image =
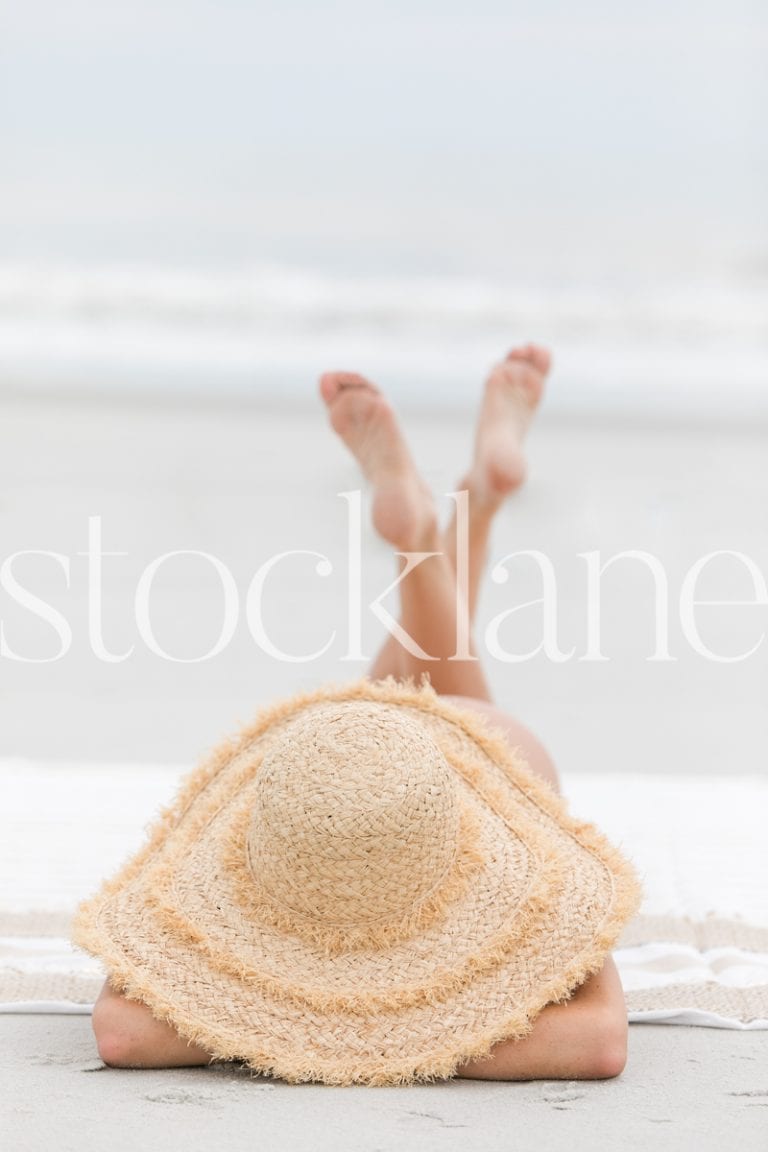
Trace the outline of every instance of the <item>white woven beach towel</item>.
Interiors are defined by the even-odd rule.
[[[765,834],[768,805],[768,779],[749,777],[663,776],[574,774],[564,777],[564,791],[575,815],[595,822],[637,865],[646,886],[641,914],[628,925],[614,954],[623,982],[631,1021],[658,1021],[736,1028],[768,1028],[768,839]],[[100,963],[69,946],[68,925],[74,906],[141,845],[144,829],[174,794],[186,767],[169,765],[59,764],[0,760],[0,1012],[89,1012],[105,974]]]

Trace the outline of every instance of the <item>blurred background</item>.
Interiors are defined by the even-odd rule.
[[[727,380],[730,409],[768,411],[768,160],[764,132],[768,93],[768,14],[760,0],[652,0],[644,4],[554,0],[420,0],[382,4],[307,0],[134,0],[32,0],[4,8],[0,40],[1,177],[0,262],[0,386],[9,389],[303,395],[320,365],[349,364],[382,377],[399,399],[464,404],[467,378],[520,332],[554,345],[558,353],[557,407],[722,412],[721,390]]]
[[[58,552],[71,566],[39,553],[14,560],[16,579],[67,618],[73,643],[61,660],[53,627],[2,590],[0,616],[10,656],[0,660],[0,755],[187,761],[274,693],[363,672],[344,660],[346,508],[336,493],[359,486],[358,472],[327,430],[315,393],[318,372],[340,366],[371,374],[396,400],[425,471],[439,493],[451,491],[471,449],[471,422],[484,372],[514,342],[532,339],[553,347],[556,367],[532,446],[531,484],[502,515],[494,555],[539,547],[558,565],[561,647],[577,646],[573,661],[556,665],[542,654],[520,665],[490,665],[498,700],[533,725],[564,766],[766,771],[765,644],[747,661],[707,662],[681,638],[674,601],[687,570],[707,551],[740,550],[768,573],[766,432],[768,415],[768,10],[757,0],[650,0],[646,3],[416,0],[386,3],[248,0],[31,0],[1,8],[0,38],[0,561],[19,552]],[[266,606],[276,644],[293,653],[321,648],[334,626],[339,638],[314,664],[279,662],[257,650],[244,627],[216,659],[176,664],[149,653],[137,638],[132,598],[141,572],[162,552],[205,550],[228,564],[243,595],[255,568],[280,550],[304,548],[328,554],[335,570],[326,583],[297,558],[268,587]],[[221,624],[221,584],[206,561],[181,556],[158,572],[152,599],[157,641],[184,661],[210,650]],[[643,565],[617,564],[606,579],[606,664],[579,663],[585,639],[584,550],[644,549],[658,556],[670,578],[672,663],[652,664],[653,587]],[[713,649],[734,656],[757,642],[767,611],[711,608],[702,627]],[[102,517],[104,564],[103,634],[114,661],[97,660],[89,640],[88,516]],[[539,593],[535,573],[522,565],[506,585],[488,585],[482,621]],[[755,599],[744,565],[723,557],[708,572],[709,599]],[[367,592],[376,597],[392,577],[391,557],[367,533]],[[504,642],[518,653],[536,649],[541,622],[519,613]],[[378,639],[368,619],[366,652]]]

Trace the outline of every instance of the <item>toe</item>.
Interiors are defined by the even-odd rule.
[[[506,357],[506,360],[511,361],[528,361],[530,358],[530,353],[532,346],[529,344],[516,346],[510,350]]]
[[[515,361],[528,363],[544,376],[550,370],[551,361],[550,352],[541,346],[531,343],[525,345],[517,346],[510,351],[506,357],[507,361]]]
[[[541,346],[530,344],[530,361],[542,375],[546,375],[549,371],[551,366],[551,355],[549,351]]]
[[[319,382],[319,387],[322,398],[326,404],[331,404],[337,394],[339,386],[338,381],[338,373],[328,372],[321,375]]]
[[[319,384],[321,395],[326,404],[331,405],[342,390],[348,388],[367,388],[374,392],[378,391],[372,384],[359,374],[343,371],[325,372],[320,378]]]

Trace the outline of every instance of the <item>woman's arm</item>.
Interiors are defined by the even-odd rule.
[[[626,1059],[627,1021],[623,992],[613,960],[609,955],[602,969],[578,988],[567,1003],[546,1006],[537,1018],[531,1033],[522,1040],[501,1042],[494,1047],[489,1057],[461,1065],[455,1075],[464,1078],[511,1080],[550,1079],[594,1079],[615,1077],[622,1072]],[[94,1008],[93,1025],[100,1057],[109,1066],[140,1068],[177,1067],[209,1064],[212,1058],[207,1051],[183,1039],[172,1026],[156,1019],[145,1004],[124,998],[106,981]]]
[[[503,1041],[494,1046],[489,1057],[468,1062],[457,1070],[456,1075],[463,1078],[518,1080],[547,1079],[599,1079],[617,1077],[625,1067],[628,1029],[625,1000],[619,976],[612,957],[608,955],[602,969],[587,979],[565,1003],[547,1005],[538,1016],[529,1035],[518,1041]]]
[[[94,1006],[92,1024],[100,1057],[106,1064],[114,1067],[151,1068],[203,1065],[211,1062],[211,1055],[203,1049],[183,1039],[172,1026],[155,1018],[147,1005],[139,1001],[127,999],[113,988],[107,979]]]

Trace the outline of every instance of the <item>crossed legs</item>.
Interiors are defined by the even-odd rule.
[[[457,556],[457,510],[445,533],[440,535],[433,498],[416,467],[390,407],[383,395],[365,379],[352,373],[329,373],[321,378],[321,393],[328,407],[332,426],[355,456],[372,487],[374,528],[398,552],[401,573],[404,569],[403,553],[426,554],[399,583],[401,606],[400,624],[412,649],[395,636],[389,636],[368,672],[371,678],[420,676],[426,671],[435,690],[489,716],[524,753],[531,767],[557,789],[558,783],[554,765],[537,739],[520,723],[493,706],[489,687],[476,651],[472,630],[494,516],[510,493],[521,485],[525,476],[523,439],[540,399],[550,363],[549,353],[535,345],[517,348],[493,368],[486,382],[476,427],[473,460],[457,491],[466,493],[467,529],[467,555]]]

